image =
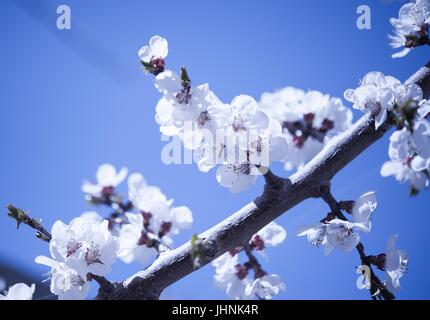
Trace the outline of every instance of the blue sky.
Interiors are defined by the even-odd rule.
[[[214,172],[203,174],[193,165],[167,166],[159,160],[163,144],[154,118],[156,101],[161,97],[152,85],[152,77],[141,74],[136,51],[156,33],[169,39],[168,67],[177,70],[185,64],[195,84],[207,82],[220,98],[227,102],[239,94],[249,94],[258,99],[262,93],[289,85],[305,89],[315,89],[341,98],[346,88],[354,87],[366,72],[378,70],[404,80],[428,60],[428,48],[420,48],[401,60],[391,60],[387,36],[390,31],[389,17],[395,16],[403,1],[310,0],[306,1],[264,0],[172,1],[105,0],[81,1],[73,0],[51,1],[9,0],[0,2],[0,27],[3,45],[0,54],[0,120],[0,208],[12,202],[41,218],[49,228],[56,219],[67,221],[89,209],[80,190],[83,179],[93,177],[99,164],[107,162],[141,172],[150,183],[158,186],[179,205],[188,205],[194,213],[194,227],[174,239],[179,246],[194,233],[204,231],[250,201],[262,191],[262,180],[245,193],[233,194],[217,185]],[[338,175],[333,181],[334,195],[340,199],[354,199],[365,191],[376,190],[379,201],[371,233],[362,237],[369,254],[383,252],[390,234],[400,233],[398,245],[410,254],[409,272],[402,282],[402,290],[397,294],[400,299],[430,299],[428,266],[430,259],[428,254],[430,218],[429,193],[425,192],[414,198],[409,198],[407,188],[392,179],[379,177],[379,167],[387,160],[388,136],[373,145]],[[355,268],[360,263],[357,254],[335,252],[329,257],[294,234],[300,225],[318,222],[327,212],[327,206],[319,200],[308,200],[277,219],[287,229],[288,237],[282,246],[266,250],[270,259],[263,264],[268,271],[280,274],[287,284],[287,291],[279,295],[279,299],[368,299],[368,292],[357,290]],[[32,232],[25,228],[17,232],[12,221],[3,214],[0,218],[0,259],[42,279],[46,268],[33,264],[34,256],[49,253],[46,244],[34,238]],[[163,298],[202,299],[225,298],[224,294],[213,286],[213,268],[208,266],[174,284],[164,292]],[[72,30],[56,30],[56,6],[68,4],[72,11]],[[367,3],[372,9],[372,30],[356,29],[356,7]],[[140,266],[117,263],[110,278],[120,280],[137,271]],[[279,164],[272,168],[278,175],[287,176]],[[361,115],[354,111],[354,120]]]

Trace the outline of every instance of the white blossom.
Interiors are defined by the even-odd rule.
[[[258,169],[253,165],[249,163],[234,164],[230,164],[226,163],[218,168],[216,177],[219,184],[224,187],[229,189],[231,192],[238,193],[246,190],[255,183],[258,176],[257,173]]]
[[[119,242],[120,246],[118,254],[118,258],[119,258],[126,263],[131,263],[136,261],[142,264],[146,264],[151,261],[155,259],[157,255],[157,251],[154,248],[146,246],[145,239],[141,237],[149,236],[144,229],[144,222],[142,214],[135,214],[127,213],[126,215],[129,223],[123,226],[122,226],[119,237]]]
[[[208,102],[211,96],[208,84],[204,84],[196,87],[184,87],[180,76],[169,70],[166,71],[158,75],[155,80],[155,86],[163,95],[164,99],[170,104],[170,106],[165,102],[160,106],[158,111],[163,113],[164,117],[168,117],[173,121],[196,121],[201,111]]]
[[[56,261],[61,262],[77,264],[81,264],[83,272],[82,277],[85,277],[87,273],[103,276],[107,275],[111,270],[111,265],[115,262],[118,249],[118,242],[117,238],[113,236],[109,230],[109,222],[105,220],[98,222],[94,220],[94,216],[86,214],[84,217],[79,217],[72,220],[68,226],[59,220],[55,222],[51,230],[52,238],[49,245],[51,254]]]
[[[329,221],[327,227],[327,245],[328,247],[326,252],[327,254],[331,252],[332,248],[337,248],[345,252],[350,251],[356,247],[360,241],[360,235],[356,231],[361,231],[368,232],[368,228],[362,223],[351,222],[339,219],[334,219]]]
[[[251,299],[255,297],[255,298],[265,300],[270,300],[281,291],[285,291],[286,287],[285,284],[279,276],[275,274],[267,275],[262,277],[255,279],[252,284],[248,284],[245,289],[245,293],[246,297]]]
[[[160,132],[168,136],[178,136],[181,140],[185,148],[192,150],[198,149],[204,143],[209,143],[214,144],[217,133],[223,133],[224,128],[226,121],[228,105],[223,104],[215,95],[212,91],[206,91],[204,99],[199,99],[199,103],[195,103],[195,108],[191,107],[177,108],[175,103],[170,102],[164,97],[157,103],[155,120],[160,126]],[[189,112],[194,113],[189,117],[184,114]],[[181,113],[178,117],[177,113]]]
[[[413,168],[413,162],[404,162],[400,160],[392,160],[384,163],[382,167],[380,172],[383,177],[393,176],[400,182],[408,182],[411,189],[418,191],[423,189],[428,186],[428,175],[423,171],[415,171]]]
[[[344,94],[345,99],[353,103],[354,103],[353,108],[366,112],[370,112],[375,118],[375,128],[377,129],[386,121],[388,111],[392,110],[396,102],[396,94],[398,87],[402,86],[401,82],[397,79],[390,76],[386,76],[380,72],[369,72],[364,77],[361,82],[359,87],[355,89],[347,89]]]
[[[269,121],[268,128],[263,130],[249,130],[238,135],[238,147],[250,163],[262,167],[269,167],[272,161],[280,161],[284,159],[288,150],[288,145],[287,138],[284,136],[282,127],[280,123],[270,118]]]
[[[42,256],[36,257],[36,262],[42,264],[49,266],[51,269],[49,276],[51,283],[50,287],[51,292],[59,296],[59,299],[86,299],[89,289],[89,285],[87,278],[89,274],[104,276],[108,274],[111,270],[111,265],[115,262],[119,244],[117,238],[113,236],[109,230],[109,221],[101,219],[99,215],[93,212],[86,212],[81,216],[73,219],[68,225],[59,220],[54,223],[51,230],[52,238],[49,244],[50,253],[53,259]]]
[[[300,236],[306,236],[308,241],[313,245],[319,247],[323,245],[327,254],[331,251],[331,246],[328,245],[327,240],[327,224],[325,223],[319,223],[319,224],[300,227],[298,232],[297,235]]]
[[[146,62],[150,62],[151,59],[163,59],[167,57],[168,53],[168,44],[167,40],[161,37],[156,35],[151,38],[149,42],[149,46],[145,46],[140,49],[138,54],[142,61]]]
[[[369,228],[363,223],[351,222],[338,219],[334,219],[325,223],[321,223],[311,226],[304,226],[299,229],[298,236],[307,236],[308,241],[313,245],[318,246],[323,246],[326,255],[330,254],[333,249],[336,248],[346,252],[351,251],[360,241],[360,236],[354,231],[361,231],[368,232]]]
[[[396,241],[399,235],[392,235],[388,240],[385,264],[385,274],[386,272],[385,284],[388,290],[393,291],[400,289],[400,279],[404,276],[407,271],[408,263],[408,256],[406,252],[402,250],[396,248]]]
[[[229,113],[228,117],[226,118],[227,122],[226,124],[227,130],[226,135],[238,135],[245,131],[256,130],[263,130],[268,128],[269,124],[269,119],[266,113],[259,110],[258,105],[254,98],[250,96],[246,95],[240,95],[235,97],[230,104]]]
[[[359,199],[354,203],[352,211],[352,219],[354,223],[358,223],[362,224],[366,229],[368,233],[371,228],[371,220],[372,214],[375,210],[377,205],[377,201],[376,199],[375,192],[371,191],[365,193],[361,195]]]
[[[129,198],[136,209],[148,215],[149,219],[149,227],[154,234],[158,234],[163,226],[163,224],[169,223],[169,230],[162,232],[165,233],[172,232],[176,235],[181,230],[186,229],[191,227],[193,220],[192,211],[185,206],[173,207],[173,199],[168,199],[157,186],[148,186],[142,174],[134,173],[128,178]]]
[[[403,50],[392,55],[393,58],[398,58],[406,56],[412,49],[415,45],[413,41],[422,38],[428,37],[428,26],[430,22],[430,1],[426,0],[414,0],[403,5],[400,10],[398,18],[391,18],[390,21],[394,29],[394,35],[390,35],[391,45],[394,49],[403,48]]]
[[[393,175],[399,182],[408,182],[411,189],[417,191],[428,187],[428,172],[430,165],[430,126],[427,120],[421,120],[416,122],[412,133],[405,128],[395,131],[390,138],[389,152],[390,161],[383,164],[380,173],[384,177]]]
[[[235,300],[245,299],[245,290],[247,286],[250,282],[247,277],[240,279],[237,273],[237,267],[239,264],[238,255],[233,256],[228,252],[227,252],[212,262],[212,264],[215,268],[215,276],[214,274],[215,285],[220,289],[224,290],[229,298]]]
[[[258,239],[264,243],[262,243],[265,247],[267,246],[271,247],[276,246],[280,244],[285,241],[287,234],[286,230],[280,225],[274,222],[271,222],[259,231],[254,235],[253,239],[255,239],[257,235],[260,239]]]
[[[31,287],[23,283],[17,283],[9,288],[7,292],[4,293],[6,294],[0,294],[0,300],[32,300],[33,295],[35,290],[35,284],[32,284]]]
[[[264,93],[259,104],[260,109],[267,113],[271,118],[275,120],[282,126],[284,137],[287,141],[288,145],[288,149],[283,159],[286,170],[291,170],[295,168],[300,168],[310,160],[320,151],[330,138],[345,130],[351,126],[352,122],[352,112],[344,106],[341,100],[321,93],[317,91],[310,91],[306,93],[304,91],[290,87],[287,87],[273,93]]]
[[[81,269],[82,265],[71,263],[71,262],[67,264],[63,262],[59,262],[44,256],[37,256],[34,262],[45,265],[52,269],[49,273],[50,283],[50,290],[53,294],[58,295],[58,300],[84,300],[87,298],[90,287],[86,277],[82,275],[86,272]]]
[[[82,191],[86,194],[95,197],[99,198],[104,194],[110,194],[113,188],[117,187],[126,177],[128,173],[127,168],[122,168],[118,173],[113,165],[109,164],[102,164],[98,169],[96,175],[96,179],[97,183],[95,184],[85,180],[82,186]]]

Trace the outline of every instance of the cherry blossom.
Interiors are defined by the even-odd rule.
[[[328,221],[321,222],[315,225],[301,227],[298,232],[298,236],[306,236],[308,241],[313,245],[318,247],[323,246],[326,255],[330,254],[333,249],[336,248],[346,252],[350,251],[357,246],[360,241],[360,235],[355,231],[369,232],[371,227],[370,221],[372,212],[376,209],[376,199],[373,192],[369,192],[362,195],[354,204],[352,210],[353,222],[334,218]]]
[[[32,284],[31,287],[23,283],[17,283],[9,288],[7,292],[4,293],[6,294],[0,294],[0,300],[32,300],[33,295],[35,290],[35,284]]]
[[[353,108],[366,112],[370,112],[375,118],[375,128],[377,129],[386,121],[388,111],[392,110],[396,102],[396,92],[398,87],[403,85],[398,79],[390,76],[386,76],[380,72],[369,72],[364,77],[361,82],[359,87],[355,89],[347,89],[344,94],[345,99],[353,103],[354,103]]]
[[[260,264],[255,259],[251,260],[248,256],[252,255],[251,251],[256,250],[261,253],[267,247],[276,246],[282,243],[286,237],[286,232],[283,227],[272,221],[252,237],[247,248],[236,248],[222,255],[211,263],[215,269],[215,273],[214,277],[216,286],[225,291],[228,297],[232,299],[271,299],[282,290],[285,290],[285,285],[278,275],[269,275],[262,269]],[[247,253],[249,261],[243,264],[239,262],[239,255],[244,249]],[[252,269],[254,273],[254,281],[250,280],[249,275]]]
[[[238,135],[244,131],[255,130],[263,130],[268,128],[269,124],[269,119],[266,113],[263,112],[258,109],[258,105],[254,98],[250,96],[246,95],[240,95],[235,97],[230,104],[229,113],[226,124],[227,130],[226,135]]]
[[[86,271],[81,269],[82,265],[79,264],[59,262],[44,256],[37,256],[34,262],[45,265],[52,269],[49,273],[50,285],[50,289],[53,294],[58,295],[58,300],[84,300],[87,298],[90,287],[86,277],[82,276]]]
[[[268,275],[264,273],[257,276],[252,282],[248,276],[248,268],[244,265],[239,263],[238,254],[232,254],[227,252],[212,262],[212,264],[215,268],[215,273],[214,277],[216,286],[225,291],[227,296],[231,299],[238,300],[247,299],[260,299],[267,300],[271,299],[281,291],[285,291],[286,287],[284,283],[279,276],[274,274]]]
[[[173,199],[168,199],[161,191],[158,187],[148,185],[144,177],[138,173],[132,173],[128,179],[128,193],[129,199],[137,213],[127,212],[125,214],[128,223],[124,224],[119,231],[119,249],[118,256],[123,262],[130,263],[136,261],[145,265],[157,257],[158,253],[154,246],[154,242],[162,241],[167,244],[172,244],[172,239],[168,236],[171,234],[178,234],[179,231],[190,227],[193,221],[192,213],[189,208],[183,206],[173,207]]]
[[[225,164],[218,168],[216,177],[219,184],[224,187],[229,189],[231,192],[238,193],[246,190],[255,183],[258,177],[256,173],[257,168],[253,165],[247,162],[239,164]]]
[[[207,104],[211,102],[210,98],[214,97],[210,93],[208,84],[200,85],[196,87],[191,87],[191,82],[183,81],[181,77],[170,70],[166,70],[166,71],[158,75],[155,80],[155,87],[162,93],[165,100],[162,105],[159,106],[159,114],[161,113],[175,121],[196,121],[202,110]],[[171,105],[169,106],[166,102],[167,102]]]
[[[399,182],[408,182],[411,190],[412,194],[427,187],[428,185],[428,173],[430,162],[429,158],[430,146],[430,128],[427,120],[422,120],[415,123],[414,130],[412,133],[405,128],[396,131],[390,136],[389,155],[391,160],[383,164],[380,173],[384,177],[393,175]]]
[[[186,206],[173,207],[173,199],[168,199],[158,187],[147,185],[144,178],[141,174],[135,173],[128,178],[129,198],[132,202],[135,208],[142,214],[146,216],[148,227],[152,233],[157,234],[162,232],[164,236],[171,232],[174,234],[178,234],[180,230],[186,229],[192,226],[193,219],[192,212]],[[166,224],[168,224],[168,229],[166,229]]]
[[[298,236],[306,236],[308,241],[313,245],[319,247],[323,245],[327,254],[331,251],[331,246],[328,245],[327,240],[327,224],[325,223],[319,223],[319,224],[300,227],[297,233]]]
[[[286,239],[287,233],[285,229],[280,225],[274,222],[271,222],[254,235],[250,243],[253,244],[258,248],[263,249],[268,246],[269,247],[273,247],[278,245],[282,243]]]
[[[395,291],[400,289],[400,279],[404,276],[407,271],[408,263],[408,256],[406,252],[402,250],[396,248],[396,242],[399,235],[392,235],[389,239],[387,245],[387,250],[385,258],[385,274],[386,272],[385,284],[390,291]]]
[[[369,232],[371,228],[371,220],[372,214],[375,210],[377,205],[377,201],[376,199],[375,192],[371,191],[363,194],[360,197],[354,204],[352,210],[352,218],[353,222],[361,224],[365,227],[367,232]]]
[[[145,46],[140,49],[138,53],[139,56],[146,71],[156,75],[164,71],[165,63],[164,59],[168,56],[168,44],[167,40],[157,35],[156,35],[151,38],[149,42],[149,46]]]
[[[86,215],[86,216],[73,219],[68,226],[59,220],[55,222],[52,228],[52,239],[50,242],[50,251],[52,256],[56,261],[68,263],[72,261],[75,264],[82,264],[83,276],[84,278],[88,272],[102,277],[111,271],[111,265],[115,262],[118,249],[118,240],[109,231],[109,223],[106,219],[101,222],[97,222],[93,220],[93,216]]]
[[[334,219],[329,221],[327,227],[327,233],[326,254],[329,254],[333,248],[337,248],[345,252],[350,251],[356,247],[360,241],[360,235],[354,231],[359,231],[368,232],[367,226],[362,223],[356,223],[343,220],[339,219]]]
[[[269,124],[267,129],[263,130],[251,130],[239,135],[238,140],[239,149],[244,152],[248,161],[253,164],[260,167],[269,167],[272,161],[281,161],[285,157],[288,150],[288,143],[286,138],[283,134],[282,126],[276,121],[270,118],[269,119]]]
[[[383,177],[393,176],[400,182],[408,182],[411,190],[412,194],[427,187],[429,182],[428,181],[428,174],[424,171],[419,170],[419,171],[414,170],[414,161],[406,162],[399,160],[393,160],[385,162],[382,167],[380,172]]]
[[[345,130],[351,126],[352,122],[352,112],[344,106],[340,99],[334,98],[317,91],[310,91],[306,93],[304,91],[290,87],[287,87],[273,93],[264,93],[259,104],[261,110],[280,123],[289,147],[283,159],[286,170],[291,170],[295,168],[300,168],[310,160],[320,151],[330,138]]]
[[[129,223],[122,227],[119,238],[120,248],[118,254],[118,258],[119,258],[126,263],[131,263],[136,261],[142,264],[146,264],[156,258],[157,254],[155,248],[147,246],[147,241],[150,240],[150,235],[144,230],[144,220],[143,215],[127,213],[126,215],[128,219]]]
[[[127,168],[122,168],[118,173],[115,167],[110,164],[102,164],[98,169],[96,175],[96,179],[97,183],[93,184],[88,181],[84,181],[82,187],[82,191],[89,196],[98,198],[111,195],[116,187],[125,179],[128,173]]]
[[[400,9],[398,18],[391,18],[390,21],[394,29],[394,35],[390,35],[391,45],[394,49],[403,48],[403,50],[392,55],[393,58],[400,58],[406,56],[414,47],[428,43],[428,31],[430,20],[430,2],[427,0],[417,0],[404,4]]]
[[[181,140],[185,148],[192,150],[199,148],[204,142],[215,143],[214,138],[217,134],[217,130],[223,130],[223,125],[225,125],[228,105],[223,104],[215,95],[212,91],[208,91],[205,99],[200,101],[195,110],[191,108],[178,109],[177,107],[164,97],[160,99],[156,107],[156,121],[160,126],[160,132],[167,136],[178,136]],[[185,117],[186,120],[178,120],[183,119],[182,115],[182,111],[186,112],[191,111],[197,113],[189,118]],[[178,117],[177,113],[181,113]]]
[[[252,284],[248,284],[245,290],[245,295],[251,299],[254,297],[258,299],[265,300],[270,300],[281,291],[287,290],[285,284],[279,276],[275,274],[270,275],[266,275],[260,278],[255,279]]]
[[[226,294],[230,299],[237,300],[244,299],[247,286],[250,282],[247,276],[247,272],[245,273],[241,272],[241,266],[238,260],[238,255],[232,255],[228,252],[227,252],[212,262],[212,264],[215,268],[215,273],[214,277],[215,281],[215,285],[220,289],[225,290]]]

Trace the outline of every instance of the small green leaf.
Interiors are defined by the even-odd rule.
[[[191,239],[191,243],[193,247],[196,245],[199,239],[197,235],[193,235]]]
[[[17,221],[17,228],[19,228],[20,224],[24,222],[28,217],[26,213],[22,210],[12,205],[8,205],[7,208],[10,211],[6,214],[8,214],[8,216]]]
[[[181,79],[183,83],[183,85],[186,84],[184,85],[189,85],[191,82],[190,78],[187,71],[185,67],[181,67]]]

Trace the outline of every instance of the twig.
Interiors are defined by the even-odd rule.
[[[392,300],[396,298],[385,286],[375,274],[372,268],[372,265],[368,256],[366,255],[364,246],[361,242],[357,244],[356,249],[360,257],[361,263],[369,267],[370,271],[371,279],[370,278],[371,286],[370,291],[372,299],[379,292],[382,297],[386,300]],[[334,197],[331,192],[329,184],[321,188],[321,198],[327,203],[334,214],[341,220],[348,221],[348,220],[342,212],[340,208],[339,203]]]
[[[17,224],[17,230],[21,224],[25,224],[34,229],[37,230],[36,237],[46,242],[50,242],[52,238],[51,234],[42,226],[40,220],[35,219],[30,217],[27,213],[11,204],[7,206],[8,212],[8,216],[15,220]]]

